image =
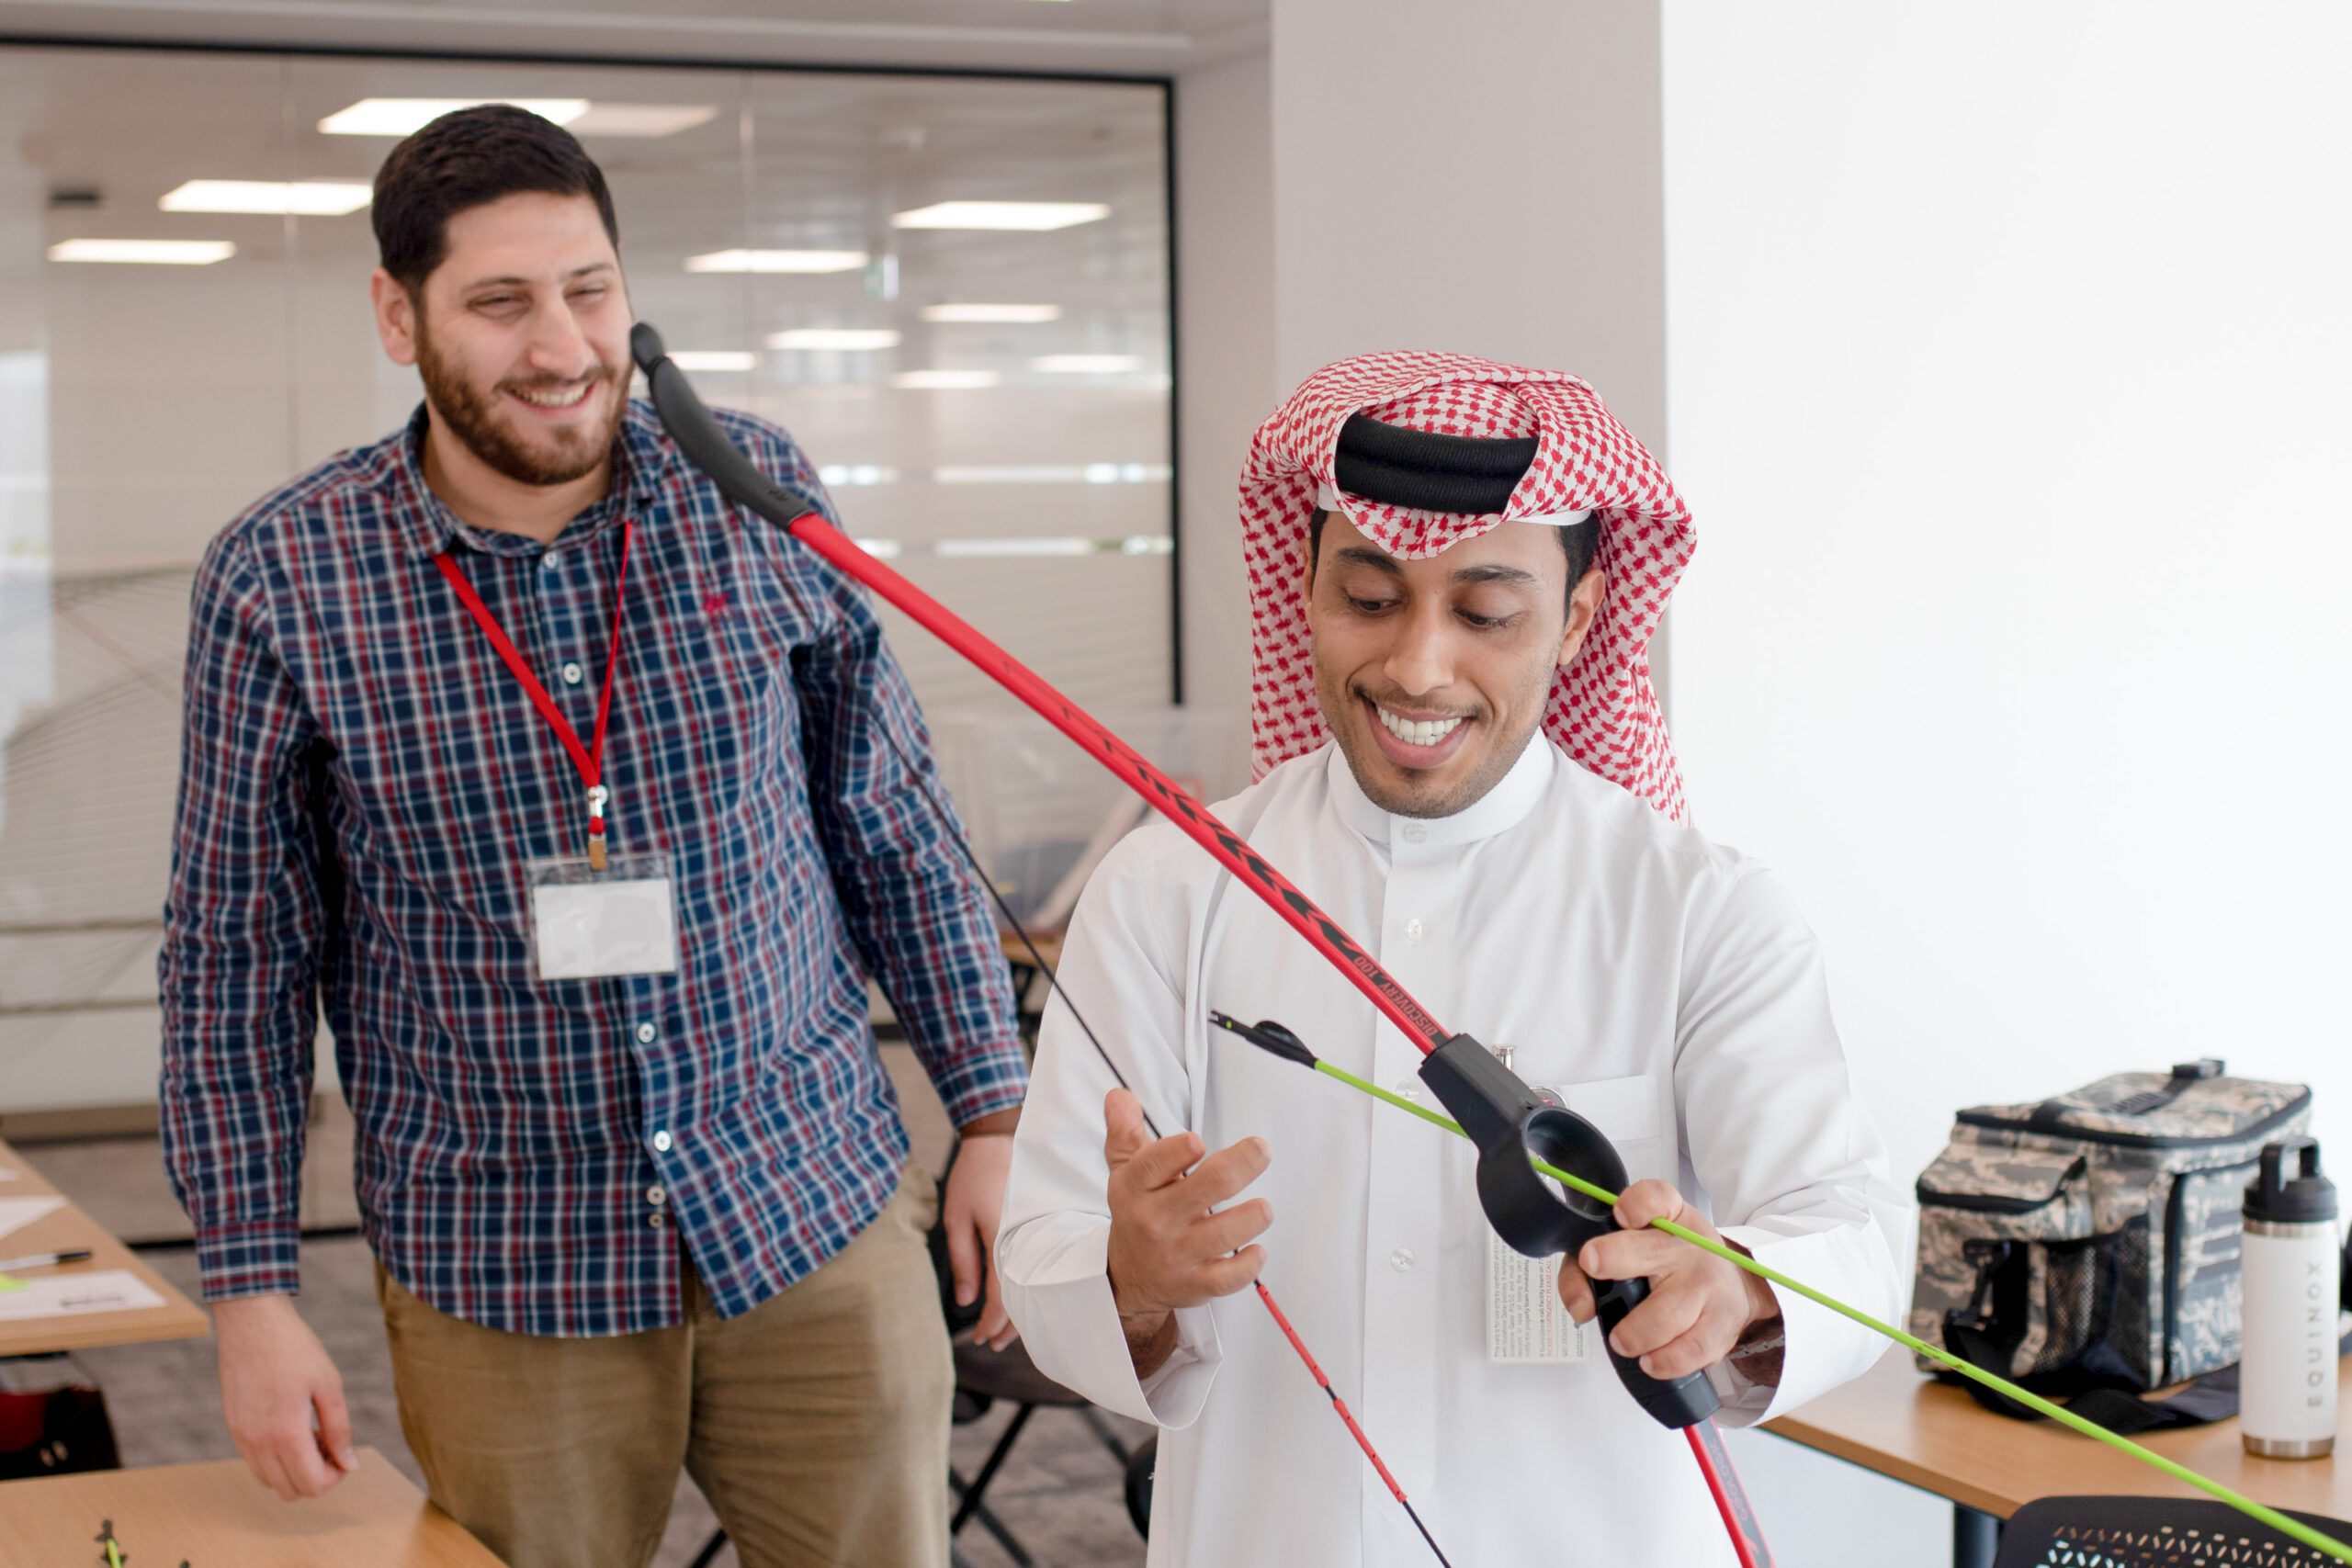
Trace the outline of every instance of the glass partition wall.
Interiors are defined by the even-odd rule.
[[[397,137],[446,106],[493,98],[523,102],[571,127],[609,176],[635,310],[662,331],[707,398],[783,423],[820,464],[851,533],[1082,702],[1118,713],[1167,704],[1174,679],[1167,106],[1157,83],[0,47],[0,1111],[152,1099],[154,953],[176,762],[180,666],[189,576],[207,540],[243,505],[336,449],[378,439],[409,417],[419,389],[376,344],[366,293],[374,254],[365,188]],[[944,732],[984,734],[1011,704],[914,626],[886,611],[895,646]]]

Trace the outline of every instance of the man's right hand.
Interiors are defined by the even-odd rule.
[[[289,1295],[268,1295],[225,1300],[213,1305],[223,1408],[231,1436],[254,1475],[288,1502],[323,1495],[356,1465],[340,1375],[320,1340],[300,1318]]]
[[[1265,1261],[1264,1248],[1248,1244],[1270,1226],[1273,1210],[1264,1198],[1215,1212],[1213,1207],[1238,1194],[1268,1168],[1271,1155],[1263,1139],[1250,1137],[1204,1158],[1205,1144],[1192,1131],[1150,1142],[1139,1104],[1129,1090],[1114,1089],[1104,1103],[1111,1225],[1106,1259],[1110,1284],[1138,1376],[1148,1376],[1164,1363],[1175,1346],[1173,1310],[1238,1292],[1255,1280]]]

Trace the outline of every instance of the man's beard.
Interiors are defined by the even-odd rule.
[[[625,412],[625,400],[616,398],[601,427],[582,432],[554,432],[554,441],[544,448],[519,439],[496,407],[503,389],[538,390],[574,383],[548,379],[503,382],[481,395],[435,350],[420,319],[416,331],[417,364],[429,403],[454,436],[489,468],[517,482],[536,486],[563,485],[587,477],[606,461]],[[605,397],[615,374],[600,365],[587,398]]]
[[[1363,716],[1359,691],[1342,677],[1327,673],[1318,667],[1316,673],[1318,700],[1330,731],[1363,794],[1377,807],[1395,816],[1429,819],[1455,816],[1483,799],[1510,773],[1540,727],[1545,696],[1539,693],[1521,710],[1533,713],[1515,736],[1501,732],[1475,761],[1471,772],[1442,791],[1423,778],[1414,781],[1421,787],[1392,788],[1397,772],[1368,733],[1367,725],[1379,722]],[[1334,709],[1335,701],[1348,704],[1349,719],[1342,723]],[[1480,712],[1476,722],[1491,727],[1496,722],[1491,712]]]

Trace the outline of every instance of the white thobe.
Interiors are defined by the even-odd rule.
[[[1905,1300],[1914,1217],[1852,1081],[1831,1017],[1816,941],[1770,874],[1578,767],[1540,737],[1485,798],[1450,818],[1395,817],[1371,803],[1332,746],[1278,768],[1216,812],[1333,917],[1442,1024],[1509,1046],[1522,1079],[1552,1088],[1611,1138],[1631,1176],[1670,1179],[1760,1261],[1892,1323]],[[1272,1168],[1250,1190],[1273,1206],[1263,1278],[1457,1568],[1553,1562],[1682,1567],[1735,1561],[1685,1440],[1639,1412],[1602,1353],[1580,1364],[1511,1364],[1487,1359],[1487,1230],[1476,1197],[1470,1145],[1208,1025],[1209,1011],[1284,1023],[1324,1060],[1430,1103],[1414,1043],[1247,889],[1171,827],[1155,824],[1123,840],[1091,880],[1070,926],[1059,977],[1164,1134],[1193,1128],[1212,1151],[1255,1134],[1271,1145]],[[1431,1558],[1251,1291],[1178,1312],[1178,1349],[1138,1382],[1106,1282],[1105,1066],[1060,1001],[1048,1010],[1016,1144],[997,1258],[1007,1303],[1040,1368],[1103,1407],[1161,1426],[1150,1531],[1150,1564],[1419,1567]],[[1885,1342],[1784,1292],[1787,1346],[1776,1389],[1712,1369],[1728,1425],[1788,1410],[1867,1369]]]

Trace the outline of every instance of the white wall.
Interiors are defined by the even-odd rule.
[[[2346,431],[2352,424],[2343,170],[2352,165],[2352,13],[2322,5],[1981,4],[1968,7],[1670,0],[1664,19],[1669,427],[1702,543],[1677,610],[1676,732],[1702,825],[1780,865],[1826,942],[1841,1027],[1905,1179],[1933,1156],[1960,1105],[2056,1092],[2109,1071],[2218,1054],[2238,1072],[2314,1083],[2322,1139],[2352,1159],[2352,1073],[2332,983],[2347,931],[2339,896],[2352,862],[2331,806],[2352,762]],[[1864,1510],[1813,1541],[1775,1540],[1785,1558],[1818,1565],[1883,1561],[1882,1542],[1939,1521],[1861,1498],[1837,1467],[1819,1465],[1811,1519]]]
[[[1283,393],[1275,374],[1270,60],[1261,52],[1179,77],[1173,103],[1177,213],[1177,376],[1183,681],[1187,705],[1232,711],[1240,778],[1246,779],[1250,660],[1236,496],[1238,479],[1254,427]]]
[[[1340,356],[1390,348],[1449,348],[1575,370],[1593,382],[1637,434],[1662,444],[1665,420],[1663,227],[1655,4],[1487,0],[1441,10],[1409,0],[1275,0],[1270,56],[1244,58],[1179,77],[1177,154],[1185,672],[1188,705],[1247,708],[1249,634],[1234,488],[1253,428],[1309,372]],[[1464,51],[1457,44],[1471,32],[1511,46]]]
[[[1577,372],[1594,384],[1622,420],[1648,443],[1664,440],[1663,241],[1657,7],[1653,0],[1474,0],[1439,6],[1423,0],[1276,0],[1272,28],[1276,371],[1284,391],[1330,359],[1381,349],[1446,349]]]

